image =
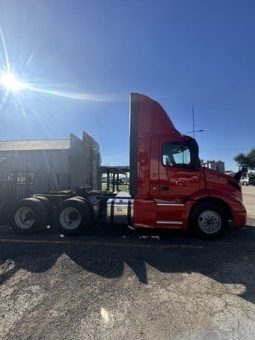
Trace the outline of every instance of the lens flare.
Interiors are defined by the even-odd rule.
[[[98,94],[78,92],[61,91],[57,89],[51,88],[51,86],[43,87],[38,82],[34,83],[29,81],[29,83],[22,81],[15,73],[10,61],[9,55],[7,50],[7,46],[1,26],[0,27],[0,61],[1,59],[1,54],[3,54],[3,58],[2,65],[0,63],[0,87],[5,90],[2,100],[0,97],[0,108],[6,100],[10,93],[14,99],[19,96],[19,92],[22,90],[28,90],[32,92],[75,100],[79,101],[94,102],[121,102],[127,100],[123,95],[115,94]],[[33,55],[30,55],[25,65],[26,66],[29,64]],[[18,65],[14,65],[15,68]]]
[[[26,88],[26,84],[21,81],[11,72],[2,72],[2,74],[0,74],[0,82],[1,86],[5,88],[7,90],[13,92],[17,92],[25,88]]]

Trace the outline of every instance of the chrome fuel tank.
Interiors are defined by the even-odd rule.
[[[117,198],[112,198],[107,201],[107,223],[114,224],[123,224],[132,225],[133,217],[133,199],[129,198],[121,198],[115,197]]]

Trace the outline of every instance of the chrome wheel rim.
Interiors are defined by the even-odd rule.
[[[68,207],[64,209],[63,209],[60,214],[60,223],[63,228],[69,230],[73,230],[79,227],[81,223],[82,218],[80,213],[79,210],[73,207]]]
[[[222,221],[221,217],[219,213],[213,210],[206,210],[202,212],[201,212],[198,217],[198,225],[201,231],[207,234],[214,234],[220,231],[220,230],[222,226]]]

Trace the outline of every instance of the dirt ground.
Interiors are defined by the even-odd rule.
[[[35,237],[18,237],[2,227],[0,239],[0,339],[7,339],[193,339],[255,339],[255,228],[248,226],[236,231],[229,231],[224,238],[214,241],[199,240],[185,234],[165,232],[149,233],[141,233],[125,228],[103,226],[86,236],[75,238],[64,238],[50,230]],[[252,224],[255,219],[254,207],[255,187],[245,187],[243,191],[249,217],[248,224]]]

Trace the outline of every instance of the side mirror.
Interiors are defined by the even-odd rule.
[[[239,171],[233,176],[235,180],[239,183],[242,176],[242,170]]]
[[[200,160],[198,156],[198,146],[197,142],[193,139],[192,138],[189,142],[190,149],[191,153],[191,164],[190,162],[191,167],[195,170],[199,170],[201,166],[201,164]]]
[[[190,165],[191,168],[195,170],[199,170],[201,166],[200,159],[196,157],[192,157]]]

